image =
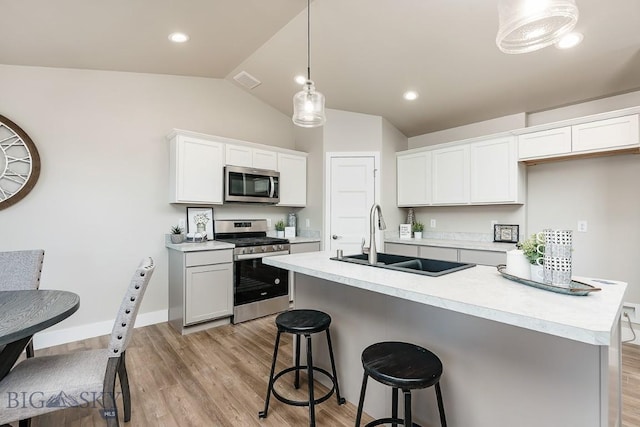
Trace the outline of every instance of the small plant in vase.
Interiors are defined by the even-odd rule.
[[[543,282],[544,276],[543,267],[544,251],[545,245],[544,238],[540,238],[537,234],[532,234],[529,238],[516,244],[516,247],[521,250],[531,265],[530,267],[531,271],[531,280],[539,282]]]
[[[424,225],[419,221],[416,221],[412,226],[412,230],[414,234],[414,238],[417,239],[422,239],[422,234],[424,229]]]
[[[172,243],[181,243],[184,241],[184,237],[183,230],[180,226],[176,225],[171,227],[171,233],[170,237]]]
[[[276,233],[277,237],[282,238],[284,237],[285,225],[285,224],[284,220],[279,220],[275,225]]]

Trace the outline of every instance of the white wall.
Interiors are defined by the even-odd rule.
[[[78,312],[53,328],[65,328],[113,319],[135,267],[144,256],[152,256],[158,265],[141,309],[141,314],[167,310],[167,251],[164,246],[164,236],[185,212],[185,206],[173,206],[168,203],[168,165],[169,145],[165,138],[173,127],[294,149],[293,127],[289,118],[224,80],[147,74],[12,66],[0,66],[0,113],[14,121],[30,135],[38,148],[42,161],[42,173],[33,191],[17,204],[0,211],[0,251],[41,248],[46,250],[41,287],[73,291],[80,295],[81,306]],[[284,208],[241,209],[245,215],[283,217],[288,211]],[[232,217],[241,211],[240,207],[214,207],[215,217]]]

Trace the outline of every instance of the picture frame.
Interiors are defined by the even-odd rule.
[[[517,243],[519,239],[519,225],[505,224],[494,224],[494,237],[493,241],[496,242],[513,243]]]
[[[197,227],[195,220],[195,216],[199,214],[205,214],[210,219],[205,226],[205,230],[207,235],[206,240],[214,240],[214,223],[213,208],[203,207],[186,207],[186,214],[187,218],[186,222],[187,226],[186,234],[192,233],[196,233]]]

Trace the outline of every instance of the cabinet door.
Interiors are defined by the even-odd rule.
[[[280,194],[280,206],[305,206],[306,202],[307,160],[305,156],[299,156],[291,154],[282,153],[278,153],[278,170],[280,174],[279,188]]]
[[[311,252],[320,251],[320,242],[309,242],[305,243],[296,243],[290,245],[290,252],[291,254]]]
[[[441,260],[457,262],[458,260],[458,250],[454,248],[448,248],[429,246],[419,246],[419,257],[422,258]]]
[[[412,206],[429,205],[431,201],[431,152],[427,151],[425,152],[415,153],[397,156],[397,204],[399,207],[406,206]]]
[[[196,323],[232,315],[233,311],[233,263],[227,263],[193,267],[185,268],[186,279],[185,284],[185,325]]]
[[[170,203],[195,203],[222,204],[224,144],[185,136],[179,135],[171,140],[170,161]]]
[[[571,135],[571,126],[566,127],[520,135],[518,137],[518,155],[520,160],[530,159],[544,157],[549,157],[557,155],[561,155],[570,153],[572,148]]]
[[[473,263],[483,265],[496,266],[500,264],[506,264],[506,252],[485,251],[481,250],[472,250],[460,249],[459,254],[460,258],[459,259],[460,262],[469,263]]]
[[[629,146],[636,146],[640,143],[639,138],[640,138],[638,122],[638,115],[620,117],[572,126],[572,152],[605,151],[609,149],[622,148]]]
[[[225,149],[225,164],[229,165],[251,167],[253,166],[252,149],[248,147],[244,146],[230,144],[226,144]]]
[[[277,153],[272,151],[257,149],[252,149],[252,163],[254,168],[274,170],[277,170]]]
[[[518,168],[516,152],[516,142],[514,137],[506,137],[474,143],[470,145],[471,203],[489,203],[512,202],[517,201],[518,179]]]
[[[469,145],[462,145],[458,146],[450,147],[434,150],[432,152],[433,181],[432,194],[432,200],[434,204],[468,204],[470,200],[470,190]]]
[[[418,257],[418,246],[414,245],[407,244],[385,243],[384,249],[384,253],[392,254],[397,255],[409,256]]]

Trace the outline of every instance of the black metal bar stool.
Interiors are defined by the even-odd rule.
[[[315,405],[324,402],[335,392],[338,404],[341,405],[345,403],[345,399],[340,394],[334,359],[329,329],[332,317],[321,311],[304,309],[306,310],[292,310],[284,312],[276,317],[277,333],[264,411],[259,412],[259,418],[267,418],[271,393],[276,398],[286,404],[297,406],[309,406],[310,426],[315,426]],[[299,389],[299,374],[301,369],[306,369],[308,377],[308,389],[309,397],[308,401],[298,401],[285,398],[274,389],[274,384],[282,375],[295,370],[294,388]],[[281,333],[288,333],[296,335],[295,366],[287,368],[274,375]],[[313,367],[311,335],[322,331],[326,332],[327,343],[331,362],[332,374],[319,367]],[[314,395],[313,376],[314,371],[321,373],[330,379],[333,387],[323,396],[316,399]],[[306,338],[307,346],[307,365],[300,367],[300,339],[302,334]]]
[[[411,411],[411,390],[426,388],[435,385],[437,400],[442,427],[446,427],[445,413],[439,381],[443,371],[443,367],[439,358],[433,353],[417,345],[401,342],[382,342],[373,344],[365,349],[361,355],[364,373],[356,421],[356,427],[360,427],[368,376],[383,384],[393,387],[392,400],[392,418],[377,419],[369,423],[364,427],[370,427],[390,423],[394,426],[401,425],[413,427]],[[405,413],[403,419],[398,418],[398,389],[402,389],[404,396]]]

